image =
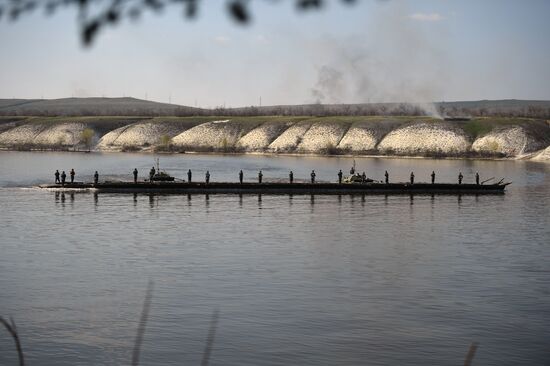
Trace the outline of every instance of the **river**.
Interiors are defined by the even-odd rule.
[[[550,364],[550,164],[516,161],[356,158],[358,170],[380,180],[387,169],[392,181],[406,181],[413,170],[417,181],[427,181],[433,169],[439,181],[455,182],[460,170],[468,183],[479,170],[482,179],[493,177],[513,182],[503,196],[354,196],[123,195],[82,192],[60,194],[31,187],[39,183],[52,182],[55,169],[77,171],[77,180],[91,180],[96,169],[102,179],[130,179],[134,167],[144,176],[155,162],[153,154],[89,153],[0,152],[0,315],[15,319],[28,365],[102,365],[129,364],[149,280],[153,283],[151,305],[141,350],[140,365],[200,365],[214,312],[219,311],[209,365],[461,365],[471,342],[479,342],[474,365],[545,365]],[[314,168],[319,180],[335,180],[338,169],[349,170],[353,159],[341,157],[315,157],[181,154],[160,156],[161,168],[182,179],[190,168],[198,181],[209,169],[212,181],[236,180],[240,168],[251,181],[262,168],[265,180],[286,178],[291,168],[297,179],[307,179]],[[0,365],[16,364],[17,357],[13,341],[3,328],[0,332]]]

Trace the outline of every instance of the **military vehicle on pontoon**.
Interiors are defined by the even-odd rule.
[[[365,183],[374,182],[374,180],[370,178],[364,177],[356,171],[356,163],[354,158],[352,167],[350,170],[350,175],[343,178],[343,183]]]
[[[156,162],[156,171],[152,178],[151,177],[150,181],[155,182],[172,182],[176,179],[164,171],[161,171],[159,165],[159,160],[157,157]]]

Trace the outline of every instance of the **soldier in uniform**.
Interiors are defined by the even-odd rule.
[[[355,169],[352,165],[352,168],[350,170],[350,175],[356,174],[355,173]]]
[[[209,171],[207,171],[205,177],[206,184],[208,184],[210,179],[210,175]]]
[[[99,175],[97,171],[95,171],[94,176],[94,184],[97,184],[98,183]]]
[[[133,172],[134,182],[135,183],[137,183],[138,173],[138,171],[136,167]]]
[[[463,176],[461,172],[459,172],[458,179],[458,183],[459,185],[462,184]]]
[[[61,184],[64,185],[65,183],[66,178],[66,174],[65,171],[62,171],[61,176]]]
[[[315,183],[315,179],[316,175],[314,170],[313,169],[310,175],[311,175],[311,182],[312,184]]]
[[[293,181],[293,171],[290,171],[289,174],[289,181],[292,185]]]
[[[244,175],[242,170],[240,170],[239,175],[239,180],[242,185],[243,182],[243,177]]]
[[[55,183],[60,183],[60,174],[58,170],[56,170],[54,174],[55,178]]]
[[[155,174],[156,172],[155,168],[153,166],[150,171],[150,182],[152,182]]]
[[[434,184],[435,182],[435,173],[436,172],[432,171],[431,176],[431,183]]]
[[[74,181],[75,172],[74,169],[71,169],[70,174],[71,183],[75,182]]]
[[[413,184],[414,184],[414,177],[415,177],[413,172],[411,172],[410,179],[410,183]]]
[[[342,177],[343,175],[342,170],[339,170],[338,175],[338,183],[341,184],[342,182]]]
[[[192,173],[190,169],[189,169],[187,173],[188,179],[188,183],[191,183],[192,179]]]
[[[389,175],[387,171],[385,171],[385,183],[388,184],[389,184]]]
[[[481,184],[480,183],[480,179],[479,174],[477,171],[475,176],[476,184],[477,185]]]
[[[366,174],[364,171],[362,174],[362,181],[363,183],[366,182],[366,177],[367,179]]]
[[[262,179],[263,175],[262,171],[260,170],[258,174],[258,182],[261,183],[262,183]]]

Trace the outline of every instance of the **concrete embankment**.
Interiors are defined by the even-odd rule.
[[[160,117],[156,118],[128,117],[25,118],[7,122],[0,135],[0,147],[7,149],[80,149],[84,147],[101,151],[242,152],[333,154],[459,157],[492,157],[523,158],[531,156],[540,161],[547,161],[550,142],[550,125],[544,121],[527,119],[479,118],[467,121],[444,121],[426,117],[304,117]]]

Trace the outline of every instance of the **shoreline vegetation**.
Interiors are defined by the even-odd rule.
[[[400,103],[282,105],[278,106],[203,109],[128,98],[66,98],[53,100],[0,99],[0,149],[22,151],[97,151],[171,153],[269,154],[420,157],[447,158],[531,159],[550,162],[550,101],[532,101],[510,100],[432,103],[428,105]]]

